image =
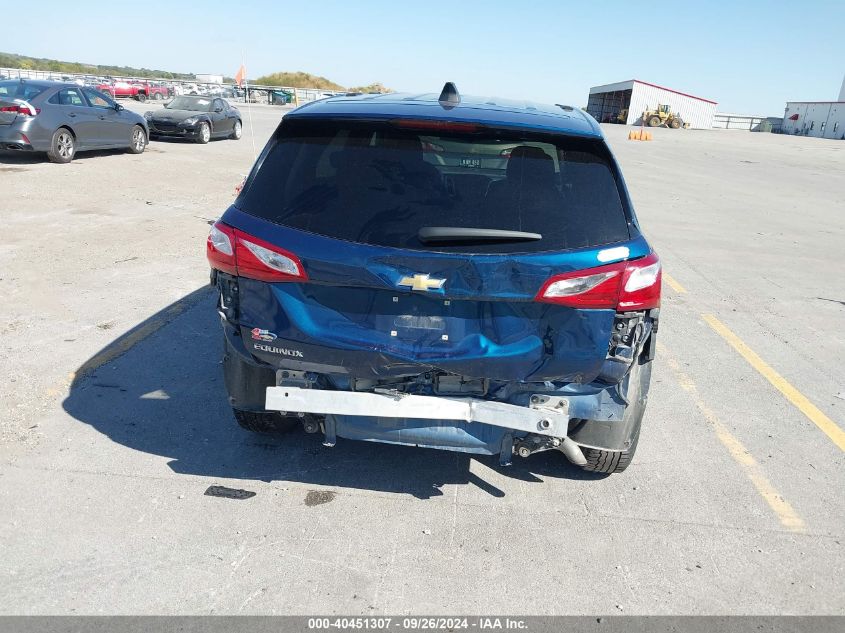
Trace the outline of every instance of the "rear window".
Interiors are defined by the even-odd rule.
[[[0,99],[18,99],[27,101],[37,96],[46,90],[46,87],[38,86],[15,80],[10,81],[0,81]]]
[[[608,153],[601,141],[515,132],[458,124],[447,129],[434,122],[397,121],[391,122],[320,120],[288,120],[265,154],[235,204],[244,211],[281,225],[347,241],[416,250],[459,252],[531,252],[563,250],[611,243],[629,239],[627,219]],[[428,227],[449,227],[457,229],[491,229],[539,234],[541,238],[485,240],[470,237],[439,243],[420,239],[419,231]]]

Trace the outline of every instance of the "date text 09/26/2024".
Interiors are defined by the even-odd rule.
[[[383,617],[341,617],[327,618],[308,618],[308,629],[316,631],[325,630],[441,630],[453,631],[458,630],[524,630],[528,626],[524,620],[516,618],[484,617],[469,618],[463,617],[405,617],[401,618]]]

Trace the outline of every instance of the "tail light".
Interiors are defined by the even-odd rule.
[[[584,270],[557,275],[546,281],[536,296],[535,301],[552,303],[579,308],[612,309],[619,311],[643,310],[659,307],[660,303],[662,275],[660,260],[656,253],[652,252],[648,256],[636,260],[619,262]]]
[[[25,101],[17,101],[12,105],[0,107],[0,112],[10,112],[15,113],[21,116],[29,116],[34,117],[42,111]]]
[[[212,268],[234,275],[270,282],[295,281],[306,281],[307,276],[300,260],[296,255],[258,238],[233,228],[221,222],[217,222],[212,228],[207,239],[207,257]]]
[[[207,257],[212,268],[224,272],[237,276],[237,268],[235,252],[235,245],[237,241],[234,229],[222,223],[218,222],[213,225],[207,239]]]

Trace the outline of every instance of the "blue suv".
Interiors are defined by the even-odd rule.
[[[439,94],[341,96],[308,103],[285,116],[255,164],[236,201],[212,228],[206,244],[225,337],[224,372],[230,403],[240,425],[254,432],[277,432],[300,425],[308,432],[323,432],[325,445],[334,445],[338,437],[500,456],[502,465],[539,451],[556,450],[583,469],[607,473],[622,471],[631,463],[639,438],[655,350],[661,288],[661,263],[641,232],[622,175],[595,120],[577,108],[462,97],[451,82]]]

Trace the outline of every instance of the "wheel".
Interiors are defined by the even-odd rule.
[[[199,130],[197,137],[197,142],[201,144],[206,144],[210,141],[211,135],[210,125],[206,122],[201,122]]]
[[[139,92],[136,96],[136,98],[139,102],[143,103],[147,100],[147,96],[144,92]]]
[[[647,405],[653,362],[642,355],[632,366],[624,380],[627,381],[626,395],[628,403],[622,420],[625,442],[620,444],[618,436],[612,445],[624,449],[620,451],[612,451],[593,448],[582,447],[582,451],[587,463],[582,466],[583,470],[607,474],[620,473],[626,470],[632,462],[639,442],[645,410]],[[584,433],[584,429],[576,426],[568,433],[576,443],[580,441],[588,445],[606,445],[598,438]]]
[[[142,127],[137,125],[132,128],[132,131],[130,137],[129,153],[135,154],[139,154],[143,153],[147,144],[147,140],[146,135]]]
[[[48,157],[51,162],[64,164],[71,162],[75,154],[75,139],[69,129],[65,128],[60,128],[53,133],[50,149],[47,153]]]
[[[611,474],[624,472],[633,460],[640,434],[640,430],[638,427],[629,449],[620,452],[586,448],[582,449],[587,462],[582,468],[587,471]]]
[[[661,125],[661,121],[659,117],[657,116],[651,116],[648,121],[648,125],[651,127],[656,127]]]
[[[230,138],[234,140],[239,140],[242,135],[242,126],[241,121],[236,121],[233,127],[233,130]]]
[[[271,411],[250,411],[238,409],[233,409],[234,416],[239,426],[251,432],[265,434],[273,434],[282,433],[293,430],[300,422],[299,418],[295,417],[282,416],[280,413]]]
[[[681,121],[677,119],[673,119],[670,124],[671,129],[677,129],[681,127]]]
[[[157,101],[159,101],[163,99],[163,95],[161,93],[157,92],[156,94],[155,92],[154,99]]]

